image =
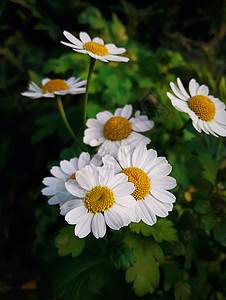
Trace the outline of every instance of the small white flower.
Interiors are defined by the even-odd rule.
[[[92,164],[99,166],[102,164],[102,158],[98,155],[94,155],[91,160],[89,153],[84,152],[80,154],[79,158],[73,158],[69,161],[67,160],[63,160],[60,162],[60,166],[56,166],[52,167],[50,171],[53,176],[44,178],[43,183],[46,187],[42,190],[42,194],[46,196],[52,196],[47,202],[51,205],[59,204],[60,205],[72,199],[74,197],[65,189],[65,182],[70,181],[76,182],[76,172],[87,165]]]
[[[101,156],[108,154],[115,157],[117,154],[119,146],[123,144],[127,144],[135,146],[138,145],[147,145],[152,140],[137,132],[144,132],[150,130],[154,126],[154,122],[149,120],[147,116],[141,115],[139,111],[136,111],[134,118],[131,118],[132,110],[132,105],[125,105],[124,108],[120,108],[116,109],[114,115],[108,111],[101,112],[96,115],[96,119],[88,119],[86,124],[88,128],[85,131],[84,135],[83,142],[93,147],[101,145],[98,150],[98,154]]]
[[[170,165],[164,157],[157,157],[157,152],[151,149],[147,150],[146,146],[137,147],[132,149],[130,146],[121,146],[118,151],[117,160],[108,154],[103,158],[104,168],[115,170],[116,173],[125,173],[128,177],[128,181],[133,183],[135,186],[135,191],[131,194],[136,200],[135,212],[136,216],[135,222],[140,222],[141,220],[148,225],[152,225],[156,223],[156,216],[162,217],[166,217],[173,208],[173,204],[177,198],[167,190],[173,189],[176,185],[176,181],[173,177],[168,176],[172,169]]]
[[[186,91],[179,77],[177,80],[178,87],[171,81],[170,85],[176,97],[170,93],[166,93],[171,100],[173,106],[179,111],[187,113],[191,119],[194,127],[200,134],[202,130],[207,134],[211,134],[216,137],[221,136],[226,136],[226,117],[225,104],[218,99],[209,94],[209,88],[205,85],[199,85],[195,79],[191,79],[189,83],[189,88],[190,96]]]
[[[71,42],[69,43],[61,41],[61,43],[69,47],[73,48],[73,50],[80,53],[84,53],[90,55],[92,58],[100,60],[104,62],[112,61],[123,62],[128,62],[130,58],[119,56],[117,55],[126,52],[126,48],[119,48],[113,44],[104,44],[104,42],[101,38],[97,37],[95,37],[92,41],[89,35],[85,32],[80,32],[79,36],[80,40],[78,39],[70,33],[66,31],[62,32],[66,38]]]
[[[72,94],[72,95],[85,93],[87,88],[83,87],[86,83],[88,81],[84,80],[80,81],[80,78],[72,77],[68,78],[70,79],[64,80],[58,79],[54,79],[52,80],[48,78],[44,78],[41,83],[42,83],[42,89],[33,82],[30,83],[28,89],[30,91],[21,93],[24,96],[29,97],[34,99],[43,97],[48,98],[52,98],[56,96],[54,95],[61,95]]]
[[[106,232],[106,225],[115,230],[119,230],[121,227],[126,226],[134,219],[134,211],[132,208],[136,203],[135,199],[130,195],[134,190],[134,184],[128,181],[128,177],[124,174],[115,174],[114,170],[106,169],[92,165],[90,165],[76,172],[76,178],[78,185],[71,181],[67,182],[65,185],[67,189],[76,199],[67,202],[61,206],[61,210],[68,211],[66,214],[65,219],[69,224],[75,225],[75,235],[81,238],[86,237],[91,231],[96,238],[102,238]],[[77,199],[82,197],[84,199]]]

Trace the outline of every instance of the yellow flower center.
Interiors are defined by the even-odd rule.
[[[53,79],[55,80],[51,80],[44,85],[42,89],[43,91],[43,93],[54,93],[56,91],[68,90],[69,88],[69,87],[65,81],[60,79]]]
[[[76,177],[74,172],[68,179],[69,181],[71,179],[76,180]]]
[[[96,42],[91,41],[86,43],[83,46],[84,49],[94,54],[101,56],[109,55],[109,51],[108,50],[105,46],[101,44]]]
[[[136,200],[141,200],[146,196],[147,196],[150,190],[150,180],[146,173],[141,169],[139,168],[133,167],[129,167],[124,169],[119,173],[123,173],[127,175],[128,177],[128,181],[133,183],[135,187],[135,191],[131,194]]]
[[[130,135],[132,131],[132,127],[130,122],[125,118],[120,116],[116,116],[111,118],[105,123],[103,130],[104,135],[106,139],[113,141],[120,141],[126,138]]]
[[[207,97],[202,95],[198,95],[191,97],[188,101],[189,108],[193,111],[194,111],[197,116],[203,121],[209,122],[210,121],[214,118],[216,110],[215,107],[214,103]]]
[[[109,188],[101,186],[96,186],[89,192],[87,194],[84,201],[85,206],[89,211],[90,212],[94,214],[106,211],[107,210],[113,206],[114,202],[114,195],[112,191]]]

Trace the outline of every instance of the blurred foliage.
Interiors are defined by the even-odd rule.
[[[50,165],[58,164],[60,159],[68,159],[80,153],[65,130],[53,99],[31,100],[20,95],[27,87],[29,79],[39,84],[43,77],[57,78],[80,77],[86,80],[90,57],[72,51],[61,44],[63,30],[67,30],[76,35],[81,31],[87,31],[92,37],[99,36],[105,40],[127,49],[126,56],[130,57],[130,62],[126,64],[96,62],[92,79],[88,107],[88,117],[94,117],[97,112],[107,109],[113,111],[116,107],[131,103],[135,110],[139,109],[155,121],[155,127],[150,131],[151,147],[160,150],[171,135],[175,135],[186,119],[186,115],[175,110],[166,96],[170,81],[175,82],[177,77],[181,78],[187,87],[189,79],[194,78],[210,87],[211,93],[226,101],[225,62],[226,44],[225,5],[223,0],[209,1],[160,1],[138,2],[125,0],[104,2],[100,1],[59,0],[55,1],[29,0],[3,0],[0,5],[1,31],[0,61],[1,65],[1,100],[0,105],[2,112],[0,122],[1,141],[0,168],[3,174],[0,206],[1,220],[1,265],[0,293],[4,299],[44,299],[79,299],[138,299],[174,299],[178,300],[197,299],[223,300],[226,292],[225,252],[226,240],[225,205],[226,199],[225,184],[225,146],[222,139],[197,133],[192,126],[180,136],[164,152],[173,168],[172,176],[176,178],[178,185],[174,192],[177,197],[175,206],[168,219],[160,219],[152,228],[141,222],[116,232],[110,232],[103,240],[96,240],[91,235],[81,241],[73,235],[73,226],[66,227],[57,207],[48,207],[47,200],[40,194],[42,178],[49,174]],[[82,96],[67,96],[62,99],[71,124],[81,142],[83,137],[82,118]]]

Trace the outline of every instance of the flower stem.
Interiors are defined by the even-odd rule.
[[[63,106],[61,98],[61,96],[57,96],[56,98],[59,110],[62,117],[64,123],[69,132],[73,138],[76,144],[78,145],[80,149],[84,151],[83,147],[80,144],[80,143],[74,133],[67,119]]]
[[[186,121],[183,126],[179,129],[178,133],[172,136],[171,137],[162,148],[159,153],[160,156],[164,151],[174,140],[177,136],[181,136],[180,135],[183,131],[184,129],[188,127],[191,122],[191,121],[190,117],[189,120]]]
[[[90,84],[91,79],[94,67],[95,61],[96,61],[95,59],[91,57],[89,69],[87,81],[86,88],[86,90],[84,102],[84,126],[86,126],[86,122],[87,108],[88,96]]]

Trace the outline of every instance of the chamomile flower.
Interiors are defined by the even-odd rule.
[[[73,158],[69,161],[67,160],[63,160],[60,162],[60,166],[56,166],[52,167],[50,171],[53,176],[44,178],[43,183],[46,187],[42,190],[42,194],[46,196],[51,196],[47,202],[51,205],[59,204],[60,205],[72,199],[74,197],[65,189],[65,183],[69,180],[73,180],[76,184],[76,172],[87,165],[92,164],[100,166],[102,163],[102,158],[98,155],[94,155],[91,160],[89,153],[84,152],[80,154],[79,158]]]
[[[207,134],[211,134],[216,137],[221,136],[226,136],[226,117],[225,104],[218,99],[211,95],[209,95],[209,88],[205,85],[199,85],[195,79],[191,79],[189,83],[189,95],[183,85],[179,77],[177,80],[178,87],[171,81],[170,85],[176,97],[170,93],[166,93],[171,100],[173,106],[179,111],[187,113],[191,119],[194,127],[200,134],[202,130]]]
[[[103,156],[109,154],[116,157],[118,150],[119,146],[123,144],[127,144],[135,146],[139,144],[140,145],[147,145],[152,140],[137,132],[144,132],[150,130],[154,126],[154,122],[148,119],[148,117],[144,115],[140,115],[140,111],[136,111],[135,116],[131,118],[132,110],[132,105],[126,105],[122,108],[117,108],[114,115],[108,111],[101,112],[96,115],[96,119],[88,119],[86,124],[88,128],[85,131],[83,141],[86,144],[88,144],[93,147],[100,146],[98,150],[98,155]]]
[[[117,55],[126,52],[126,48],[119,48],[113,44],[104,44],[104,42],[101,38],[97,37],[93,38],[93,40],[91,40],[90,36],[85,32],[80,32],[79,36],[80,40],[70,33],[66,31],[62,32],[66,38],[71,42],[69,43],[61,41],[61,43],[67,46],[72,48],[75,51],[80,53],[84,53],[90,55],[92,58],[97,59],[104,62],[114,61],[121,62],[128,62],[130,58],[119,56]]]
[[[87,89],[83,86],[85,85],[87,81],[85,80],[81,80],[80,82],[80,78],[72,77],[70,77],[70,78],[66,80],[58,79],[54,79],[52,80],[48,78],[44,78],[41,83],[42,85],[42,89],[33,82],[30,83],[28,89],[30,91],[21,93],[24,96],[29,97],[34,99],[43,97],[48,98],[52,98],[56,96],[57,95],[61,95],[72,94],[72,95],[85,93]]]
[[[135,187],[135,190],[132,195],[136,201],[135,211],[136,213],[136,217],[135,222],[140,222],[141,220],[148,225],[152,225],[156,223],[156,216],[162,217],[166,217],[173,208],[173,204],[177,198],[167,190],[173,189],[176,185],[176,180],[172,177],[168,176],[172,169],[165,157],[157,157],[157,153],[154,149],[147,150],[146,146],[137,147],[132,149],[129,145],[125,146],[121,146],[118,151],[117,160],[108,154],[103,158],[104,168],[115,170],[116,174],[121,173],[128,175],[128,181],[133,183]]]
[[[124,174],[115,174],[114,170],[106,169],[92,165],[90,165],[76,172],[76,178],[78,185],[71,181],[67,182],[65,185],[68,191],[73,195],[75,199],[69,201],[61,206],[61,210],[68,211],[65,216],[65,220],[70,224],[75,225],[75,235],[81,238],[86,237],[91,231],[96,238],[102,238],[106,232],[106,225],[115,230],[119,230],[120,228],[129,224],[134,217],[134,211],[132,208],[136,203],[135,199],[130,195],[134,190],[134,184],[128,181],[128,177]],[[78,199],[82,197],[84,199]]]

